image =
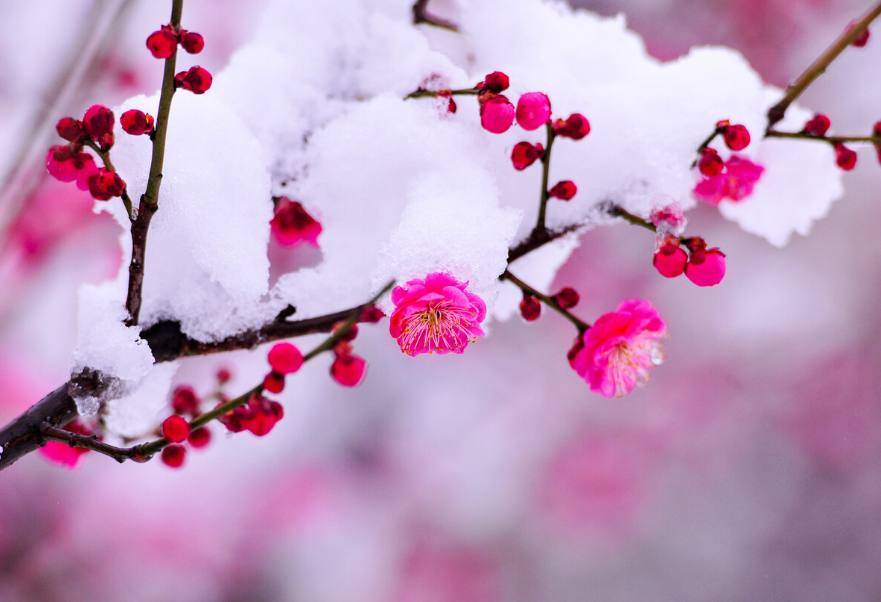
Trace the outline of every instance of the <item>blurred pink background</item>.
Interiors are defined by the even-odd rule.
[[[590,231],[553,285],[578,288],[583,300],[575,312],[591,319],[630,297],[651,299],[669,325],[665,365],[655,370],[649,387],[616,401],[592,394],[564,360],[573,335],[569,324],[552,314],[533,324],[493,324],[491,336],[460,357],[407,357],[388,351],[387,321],[361,330],[357,350],[372,362],[366,383],[355,391],[336,388],[326,374],[330,360],[311,363],[282,396],[287,416],[268,437],[224,436],[215,424],[211,446],[191,454],[179,472],[157,463],[120,465],[90,453],[76,472],[58,468],[34,453],[0,475],[0,601],[274,600],[411,602],[578,601],[867,601],[881,599],[881,404],[881,313],[880,168],[871,149],[860,149],[858,168],[845,175],[846,195],[809,235],[780,250],[740,230],[705,205],[690,214],[689,233],[701,235],[728,253],[728,274],[720,287],[700,290],[681,278],[668,282],[650,268],[653,237],[625,226]],[[40,164],[54,138],[54,122],[98,102],[108,105],[157,88],[162,68],[142,47],[146,34],[168,18],[168,2],[70,0],[61,11],[52,1],[0,4],[0,241],[0,421],[7,422],[67,379],[75,338],[76,288],[114,275],[119,266],[116,225],[105,215],[95,216],[89,195],[44,177]],[[607,15],[622,11],[656,57],[670,60],[699,44],[724,44],[740,50],[769,83],[785,86],[867,6],[852,0],[624,0],[575,3]],[[849,49],[800,101],[830,116],[838,132],[865,132],[878,120],[881,83],[875,76],[881,56],[881,34],[861,50]],[[199,63],[218,71],[249,36],[259,16],[261,2],[186,0],[184,23],[207,39]],[[184,363],[178,380],[204,385],[219,366],[233,367],[232,391],[245,390],[250,367],[264,362],[265,354],[242,352]]]

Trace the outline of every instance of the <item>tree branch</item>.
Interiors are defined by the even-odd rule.
[[[438,17],[428,12],[427,7],[429,0],[417,0],[414,4],[412,9],[413,13],[413,22],[415,26],[422,23],[449,30],[455,32],[459,31],[458,26],[452,22]]]
[[[175,72],[177,51],[165,60],[163,80],[153,140],[151,165],[146,190],[140,199],[137,217],[131,228],[132,246],[132,254],[129,269],[129,276],[126,306],[129,316],[126,322],[128,326],[137,325],[141,306],[145,256],[146,252],[147,234],[151,220],[158,208],[158,197],[161,184],[167,130],[172,98],[175,92]],[[170,26],[179,34],[183,0],[173,0]]]
[[[866,30],[871,22],[881,14],[881,2],[878,2],[858,21],[844,31],[835,42],[814,61],[793,83],[788,86],[784,95],[779,102],[769,109],[767,115],[767,131],[783,118],[787,109],[826,69],[862,32]]]

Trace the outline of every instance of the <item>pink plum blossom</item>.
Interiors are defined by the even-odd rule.
[[[449,274],[436,272],[426,275],[425,280],[417,279],[408,281],[405,286],[396,287],[392,292],[392,300],[396,307],[390,317],[390,334],[397,339],[402,351],[412,356],[427,352],[443,354],[453,352],[461,354],[468,343],[485,335],[479,324],[486,318],[486,305],[480,297],[465,290],[469,282],[460,282]]]
[[[502,95],[498,95],[481,104],[480,114],[482,127],[492,133],[500,134],[505,132],[510,128],[514,121],[515,115],[515,108],[506,97]]]
[[[744,199],[752,193],[755,184],[760,178],[765,168],[745,158],[733,155],[725,164],[724,171],[718,175],[705,178],[696,185],[693,191],[697,198],[716,207],[723,200],[731,200],[736,202]]]
[[[660,349],[660,339],[666,336],[666,325],[648,301],[630,299],[622,302],[615,311],[601,316],[592,327],[587,330],[576,346],[583,344],[581,348],[570,352],[570,363],[577,373],[587,382],[591,390],[609,398],[622,396],[628,393],[637,385],[642,386],[649,380],[649,370],[663,361],[664,357]]]
[[[281,197],[276,206],[274,217],[270,223],[272,233],[280,244],[287,247],[295,246],[301,243],[306,242],[317,249],[319,245],[317,239],[322,232],[322,225],[309,214],[301,204],[286,197]]]

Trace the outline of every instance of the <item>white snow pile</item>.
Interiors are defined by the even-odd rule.
[[[497,280],[506,265],[507,251],[534,228],[542,168],[540,164],[517,173],[510,163],[511,148],[520,141],[544,142],[543,128],[529,133],[516,126],[500,136],[481,129],[475,96],[457,97],[458,113],[450,114],[433,99],[402,100],[406,94],[429,81],[438,87],[466,88],[496,69],[510,75],[512,103],[524,92],[543,91],[550,97],[555,118],[580,111],[592,122],[591,135],[580,141],[558,139],[553,149],[550,183],[571,178],[579,192],[569,203],[551,200],[546,220],[549,226],[609,224],[596,207],[608,200],[645,216],[658,198],[674,198],[685,210],[693,206],[695,149],[721,118],[747,125],[754,140],[744,154],[767,168],[752,197],[738,203],[722,202],[721,214],[775,244],[783,245],[794,231],[804,234],[841,193],[840,174],[824,145],[760,140],[765,112],[781,92],[765,86],[740,55],[723,48],[701,48],[668,65],[651,58],[621,17],[607,19],[542,0],[485,0],[460,3],[462,35],[426,36],[426,26],[411,25],[411,0],[335,0],[321,3],[271,0],[253,42],[240,50],[225,69],[214,69],[214,87],[201,97],[178,91],[172,104],[160,205],[149,231],[141,325],[164,319],[178,320],[185,334],[205,342],[261,326],[290,302],[298,320],[360,304],[391,279],[402,281],[434,271],[449,271],[483,297],[497,320],[514,314],[519,297]],[[134,386],[149,373],[149,350],[121,322],[130,243],[119,201],[97,204],[115,214],[126,231],[120,238],[125,258],[119,280],[81,293],[80,341],[74,365],[95,367]],[[283,274],[270,289],[267,253],[274,194],[296,199],[323,224],[320,264]],[[119,134],[112,156],[135,202],[145,187],[151,149],[148,138]],[[574,236],[518,263],[537,286],[547,286],[578,243]],[[114,111],[138,108],[156,115],[157,96],[132,98]],[[809,112],[793,106],[784,127],[800,129]],[[150,412],[133,412],[117,429],[127,433]],[[150,378],[152,391],[166,378]]]

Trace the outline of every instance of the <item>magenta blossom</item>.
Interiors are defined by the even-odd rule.
[[[461,354],[469,342],[473,343],[479,337],[485,334],[479,325],[486,317],[486,305],[477,295],[465,291],[468,282],[461,283],[447,273],[430,273],[424,279],[409,280],[405,286],[396,287],[392,292],[392,300],[396,307],[390,318],[390,334],[397,339],[402,351],[412,356],[427,352],[443,354],[453,352]]]
[[[570,363],[577,373],[587,382],[591,390],[609,398],[622,396],[628,393],[637,385],[642,386],[649,380],[649,371],[653,366],[661,364],[664,358],[659,340],[666,335],[666,325],[648,301],[631,299],[621,302],[616,311],[601,316],[592,327],[587,330],[576,346],[584,345],[573,354],[570,351]]]
[[[733,155],[725,164],[724,170],[718,175],[705,178],[696,185],[693,192],[698,199],[717,207],[722,200],[740,201],[752,194],[754,186],[764,172],[764,167],[754,163],[745,158]]]

